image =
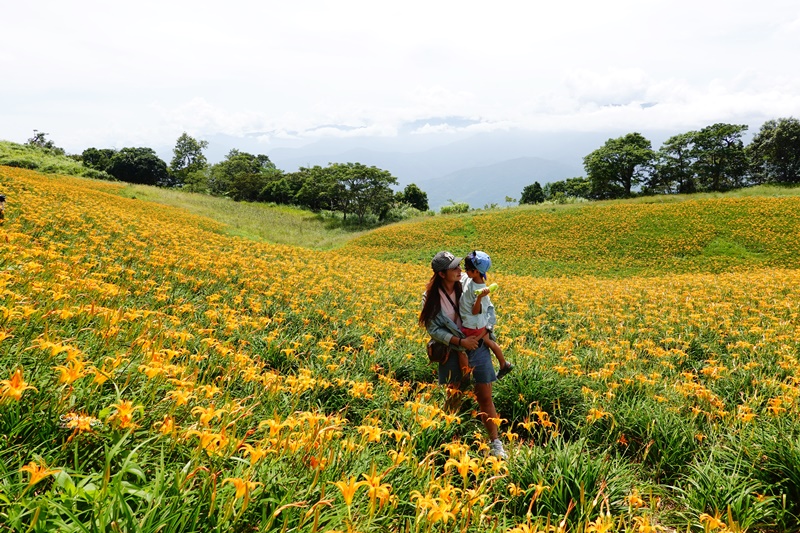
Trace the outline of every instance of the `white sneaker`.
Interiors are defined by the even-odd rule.
[[[502,442],[498,439],[494,439],[490,444],[490,451],[489,453],[493,456],[504,460],[508,458],[508,456],[503,446]]]

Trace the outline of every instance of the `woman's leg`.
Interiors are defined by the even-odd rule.
[[[487,431],[490,442],[498,438],[498,428],[495,421],[498,417],[493,401],[492,394],[492,383],[476,383],[474,388],[477,402],[479,407],[479,416]]]

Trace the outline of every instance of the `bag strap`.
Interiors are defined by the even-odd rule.
[[[457,314],[458,314],[459,310],[459,297],[458,293],[454,288],[454,292],[456,296],[456,302],[455,304],[446,291],[443,290],[441,291],[447,299],[448,301],[454,309]]]

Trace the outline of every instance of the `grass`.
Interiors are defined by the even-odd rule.
[[[119,194],[128,198],[135,198],[183,209],[190,213],[206,217],[226,225],[223,231],[230,235],[258,241],[295,245],[318,250],[335,249],[361,233],[344,228],[339,220],[292,207],[232,201],[228,199],[150,186],[120,184]],[[82,163],[63,155],[54,154],[41,148],[0,140],[0,165],[33,170],[52,175],[65,175],[114,181],[108,174],[84,167]]]
[[[212,219],[225,225],[224,231],[231,235],[257,241],[291,245],[318,250],[327,250],[337,248],[361,233],[337,227],[336,221],[327,220],[324,216],[289,206],[278,206],[259,203],[235,202],[230,199],[157,187],[141,185],[128,185],[119,191],[120,195],[128,198],[137,199],[183,209],[190,213]]]
[[[87,177],[99,179],[113,179],[106,173],[84,167],[82,163],[74,160],[64,155],[55,154],[48,150],[32,146],[19,144],[7,141],[0,141],[0,165],[36,170],[45,173]]]
[[[562,205],[544,205],[443,216],[411,223],[399,223],[367,233],[347,243],[344,248],[354,253],[380,259],[404,262],[419,262],[444,248],[462,255],[473,249],[481,249],[493,256],[493,272],[547,277],[560,275],[577,276],[587,275],[614,278],[698,272],[716,273],[735,270],[769,267],[794,267],[800,248],[795,236],[800,230],[800,188],[762,186],[728,193],[643,197],[638,199]]]

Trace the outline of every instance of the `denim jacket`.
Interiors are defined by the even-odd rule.
[[[459,346],[450,344],[450,340],[454,336],[461,338],[465,338],[466,336],[455,323],[440,310],[427,326],[427,331],[431,337],[438,342],[448,345],[452,349],[459,351],[467,351]],[[496,317],[493,305],[488,310],[488,324],[487,328],[490,332],[490,338],[494,339],[493,329],[496,323]],[[469,280],[465,273],[462,276],[462,284],[465,278]],[[426,294],[423,294],[423,303],[426,296]]]

